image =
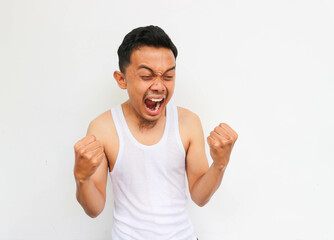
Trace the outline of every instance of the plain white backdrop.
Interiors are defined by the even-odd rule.
[[[0,150],[0,239],[9,240],[59,240],[108,240],[112,222],[113,199],[110,178],[108,180],[107,203],[101,215],[95,219],[88,217],[75,198],[76,187],[73,175],[74,143],[85,136],[89,122],[105,111],[127,99],[127,93],[119,89],[111,74],[118,69],[117,49],[126,33],[134,28],[153,24],[162,27],[173,40],[178,49],[176,87],[172,102],[199,114],[206,137],[220,121],[229,124],[239,135],[221,186],[209,203],[201,209],[189,199],[188,209],[198,237],[202,240],[334,240],[334,107],[334,2],[330,0],[282,0],[162,1],[144,0],[140,1],[72,0],[45,1],[39,0],[0,0]],[[210,165],[212,159],[207,151]]]

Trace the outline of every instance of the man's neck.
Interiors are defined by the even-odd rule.
[[[126,102],[122,104],[123,108],[124,116],[130,121],[134,121],[135,124],[134,125],[138,128],[140,132],[143,132],[151,130],[156,126],[158,122],[163,120],[165,119],[160,118],[156,120],[152,121],[146,119],[139,115],[135,109],[133,108],[129,102],[128,100],[127,102]]]

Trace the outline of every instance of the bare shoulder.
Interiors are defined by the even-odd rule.
[[[107,111],[101,114],[91,121],[89,126],[88,128],[87,135],[95,135],[96,139],[100,141],[102,143],[109,165],[110,171],[112,171],[114,165],[118,154],[119,142],[119,141],[116,128],[113,121],[112,114],[110,110]]]
[[[187,109],[182,107],[177,107],[178,109],[178,117],[180,125],[180,126],[185,127],[190,127],[190,128],[195,126],[199,124],[200,124],[200,119],[198,115]]]
[[[87,135],[95,135],[97,139],[98,139],[104,143],[105,143],[106,139],[107,139],[107,135],[114,131],[114,124],[112,119],[111,112],[112,111],[108,110],[103,113],[99,115],[91,121],[88,128]]]
[[[112,111],[108,110],[104,112],[99,115],[94,119],[93,118],[92,123],[93,121],[100,124],[105,124],[107,120],[110,120],[108,119],[112,120],[111,113],[111,112]]]
[[[202,130],[200,119],[198,115],[187,109],[182,107],[178,107],[178,112],[179,128],[180,136],[185,150],[187,153],[191,142],[195,138],[199,135],[201,136]]]

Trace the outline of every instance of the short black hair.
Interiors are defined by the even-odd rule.
[[[139,27],[134,29],[125,36],[122,42],[117,51],[119,59],[119,68],[122,73],[125,73],[125,69],[130,63],[130,57],[132,52],[142,46],[164,47],[170,49],[173,53],[176,60],[178,52],[176,47],[173,43],[169,37],[160,27],[151,25],[144,27]]]

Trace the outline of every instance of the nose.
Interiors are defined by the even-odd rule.
[[[165,87],[164,82],[162,78],[163,77],[157,76],[155,79],[155,80],[152,84],[150,88],[152,91],[163,92],[164,92],[166,88]]]

